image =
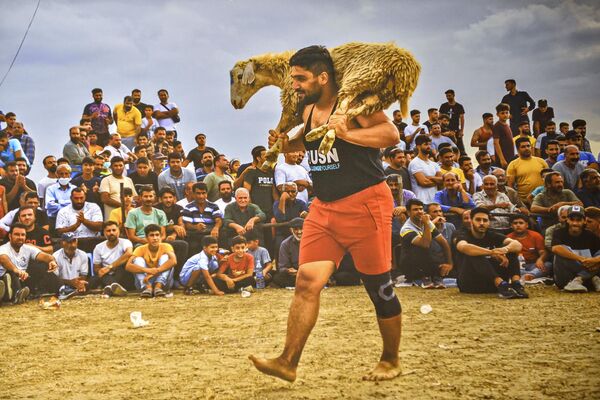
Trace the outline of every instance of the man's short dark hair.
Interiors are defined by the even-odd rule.
[[[444,147],[440,149],[439,150],[439,156],[441,157],[448,153],[453,153],[453,152],[450,146],[446,146],[448,147]]]
[[[488,112],[482,114],[482,119],[484,120],[488,118],[493,117],[493,114]]]
[[[505,79],[505,84],[507,83],[511,83],[516,85],[516,81],[513,79],[507,79],[506,81]]]
[[[166,133],[166,128],[162,127],[157,127],[155,131],[155,133],[159,131],[165,131]]]
[[[106,220],[102,225],[102,230],[104,231],[108,226],[112,226],[113,225],[119,228],[119,224],[115,221],[111,220]]]
[[[32,206],[23,206],[18,209],[16,217],[19,219],[21,215],[21,213],[25,210],[32,210],[34,215],[34,219],[37,215],[36,214],[36,209]]]
[[[573,130],[569,130],[565,135],[566,140],[573,140],[577,138],[577,137],[581,137],[581,134]]]
[[[140,157],[136,162],[136,165],[143,164],[148,165],[150,164],[148,158],[144,157]]]
[[[170,152],[168,156],[168,161],[173,160],[171,159],[182,160],[182,155],[180,153],[176,152]]]
[[[241,235],[237,235],[231,239],[231,247],[232,247],[239,244],[246,244],[247,242],[246,238],[245,237]]]
[[[128,187],[124,187],[123,190],[123,196],[133,196],[133,192],[132,188]]]
[[[94,95],[98,93],[103,93],[103,90],[100,88],[96,88],[92,89],[91,93]]]
[[[488,209],[481,207],[476,207],[472,209],[470,213],[471,218],[475,218],[473,217],[477,214],[483,213],[489,217],[490,216],[490,212]]]
[[[153,232],[161,232],[161,228],[159,225],[155,224],[149,224],[144,228],[144,232],[146,236]]]
[[[228,180],[226,180],[219,182],[218,187],[219,191],[220,190],[222,185],[228,185],[232,187],[233,189],[232,182]]]
[[[515,142],[517,149],[520,147],[521,143],[531,143],[528,137],[518,137],[515,141]]]
[[[552,139],[554,140],[549,140],[546,145],[546,149],[547,148],[551,145],[555,145],[559,146],[559,144],[558,140]]]
[[[318,45],[313,45],[299,50],[290,58],[289,63],[290,66],[297,66],[309,70],[315,76],[320,74],[325,71],[334,82],[335,82],[334,68],[332,59],[330,54],[326,47]]]
[[[142,197],[144,193],[150,192],[150,193],[154,194],[154,189],[152,185],[140,185],[139,194],[140,197]]]
[[[460,158],[459,156],[458,162],[459,166],[462,166],[464,162],[469,161],[471,161],[471,158],[468,156],[461,156]]]
[[[16,161],[10,161],[5,164],[5,169],[9,169],[7,168],[12,167],[18,168]]]
[[[167,90],[165,89],[160,89],[157,91],[157,95],[158,95],[162,92],[164,92],[168,95],[169,94]]]
[[[159,197],[161,197],[161,198],[166,194],[168,193],[174,196],[175,197],[177,197],[176,192],[170,187],[163,187],[159,192]]]
[[[401,112],[400,110],[394,110],[393,113],[393,115],[395,115]]]
[[[444,119],[450,120],[450,116],[447,114],[443,113],[439,115],[439,119],[441,120]]]
[[[429,108],[428,110],[428,114],[430,114],[434,112],[434,111],[438,111],[438,109],[436,108]]]
[[[197,141],[199,137],[203,137],[206,138],[206,135],[203,133],[197,133],[199,134],[195,135],[194,139],[196,140],[194,141]]]
[[[203,237],[201,243],[203,248],[207,247],[214,244],[218,244],[218,239],[210,235],[208,235]]]
[[[93,165],[95,164],[94,160],[90,157],[87,157],[87,156],[83,158],[81,162],[82,165]]]
[[[245,233],[245,237],[248,242],[257,240],[260,241],[260,238],[258,234],[255,230],[250,230]]]
[[[146,137],[148,140],[149,136],[148,138],[148,133],[146,132],[141,132],[136,135],[136,139],[139,139],[141,137]]]
[[[565,122],[560,122],[559,126],[560,128],[565,127],[569,127],[569,123]]]
[[[435,206],[440,207],[441,207],[441,204],[436,202],[431,202],[426,205],[426,212],[429,213],[430,213],[431,207]]]
[[[133,97],[129,95],[125,96],[123,101],[125,102],[132,101],[133,101]]]
[[[111,158],[110,162],[111,166],[116,163],[119,162],[123,162],[124,164],[124,159],[122,157],[118,156],[115,156]]]
[[[504,103],[501,103],[497,105],[496,108],[495,107],[497,113],[505,111],[510,111],[510,107],[508,104]]]
[[[489,154],[487,150],[480,150],[475,153],[475,157],[478,163],[479,163],[481,158],[486,155],[490,155]]]
[[[551,126],[556,126],[556,123],[553,121],[549,121],[546,123],[546,127]]]
[[[5,118],[17,117],[15,116],[17,115],[13,112],[8,112],[5,114]]]
[[[208,191],[207,184],[203,182],[196,182],[192,187],[192,191],[194,192],[197,190],[201,190]]]
[[[573,121],[572,124],[573,129],[580,128],[578,127],[583,127],[587,125],[585,120],[581,119],[577,119]]]
[[[131,92],[132,96],[134,93],[141,93],[141,90],[136,88],[132,90]]]
[[[415,109],[414,109],[410,111],[410,115],[411,117],[418,114],[422,114],[421,113],[419,110]]]
[[[583,169],[585,170],[581,172],[580,177],[580,178],[582,182],[586,180],[590,176],[592,175],[597,171],[590,168]]]
[[[452,89],[449,89],[445,91],[445,94],[450,94],[454,95],[455,93],[456,92]]]
[[[36,192],[26,192],[24,199],[26,201],[30,199],[35,198],[39,199],[39,198]]]
[[[73,195],[73,193],[84,193],[85,196],[85,191],[80,187],[76,187],[72,189],[71,194],[71,198]]]
[[[11,234],[13,233],[15,229],[22,229],[26,231],[26,229],[27,229],[25,225],[19,222],[16,222],[11,225],[9,233]]]
[[[154,108],[153,105],[147,104],[144,106],[144,110],[150,108],[153,112]]]
[[[427,143],[431,142],[431,138],[429,136],[421,134],[419,134],[415,139],[415,145],[418,146]]]
[[[92,130],[88,131],[87,135],[89,139],[89,136],[93,135],[98,136],[97,132],[96,132]]]
[[[259,158],[263,150],[264,152],[266,149],[264,146],[260,145],[261,146],[256,146],[251,150],[251,154],[253,159],[253,161]]]
[[[525,221],[526,224],[529,225],[529,221],[527,216],[523,214],[517,214],[510,216],[510,223],[512,224],[515,220],[519,220],[520,219],[524,221]]]
[[[545,175],[544,180],[544,185],[546,186],[550,186],[552,182],[553,177],[556,176],[560,176],[562,177],[560,173],[558,171],[554,171]]]
[[[406,208],[409,212],[411,210],[412,206],[420,206],[424,207],[424,203],[421,200],[414,198],[411,199],[410,198],[406,204]]]

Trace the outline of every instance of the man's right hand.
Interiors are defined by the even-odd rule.
[[[18,269],[16,273],[20,280],[23,281],[27,280],[29,276],[27,272],[22,270]]]
[[[213,294],[219,296],[223,296],[225,293],[219,290],[215,291],[213,291]]]
[[[227,285],[228,288],[230,289],[234,289],[235,285],[235,283],[231,278],[227,277],[226,281],[225,281]]]

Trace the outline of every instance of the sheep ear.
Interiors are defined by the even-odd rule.
[[[249,62],[246,66],[243,72],[242,79],[243,80],[241,80],[243,84],[251,84],[253,83],[255,79],[254,66],[253,62]]]

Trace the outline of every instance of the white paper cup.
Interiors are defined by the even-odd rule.
[[[423,314],[428,314],[432,312],[433,311],[432,307],[428,304],[425,304],[420,307],[420,312]]]

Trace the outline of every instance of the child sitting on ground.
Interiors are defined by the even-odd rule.
[[[232,253],[224,258],[221,262],[217,275],[216,285],[221,290],[227,293],[234,293],[245,287],[254,285],[255,282],[253,277],[254,269],[254,259],[252,255],[247,253],[247,240],[242,236],[235,236],[231,242],[231,247]]]
[[[205,236],[202,240],[202,244],[203,250],[199,253],[189,258],[183,266],[180,275],[180,281],[184,288],[184,295],[191,295],[198,294],[197,288],[207,285],[212,291],[213,295],[222,295],[225,293],[217,287],[213,278],[215,277],[219,267],[216,255],[218,251],[218,242],[217,238],[210,236]]]

